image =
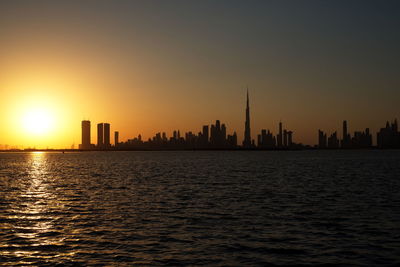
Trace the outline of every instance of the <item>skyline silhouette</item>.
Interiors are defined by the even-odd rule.
[[[343,120],[342,133],[342,137],[340,140],[336,131],[329,136],[323,131],[318,128],[318,138],[317,143],[313,146],[306,145],[294,142],[294,131],[284,129],[282,121],[279,122],[278,128],[278,132],[275,137],[270,129],[262,129],[260,134],[257,135],[257,139],[251,138],[250,107],[249,91],[247,87],[246,94],[246,101],[244,138],[241,146],[239,145],[236,130],[231,134],[227,134],[227,126],[218,119],[209,129],[209,125],[203,125],[202,130],[196,134],[190,131],[181,136],[180,130],[174,130],[171,137],[169,139],[166,132],[158,132],[153,137],[143,140],[141,134],[124,142],[119,142],[119,131],[114,132],[115,140],[113,145],[110,144],[110,123],[101,123],[97,124],[97,145],[88,143],[90,136],[90,121],[82,120],[82,144],[80,144],[79,149],[84,150],[219,150],[223,149],[228,150],[242,149],[251,150],[282,150],[305,149],[353,149],[382,148],[400,148],[400,133],[398,130],[397,118],[390,125],[387,121],[385,128],[381,128],[376,134],[376,146],[373,145],[373,138],[369,128],[364,131],[354,131],[353,137],[349,132],[347,121]]]
[[[343,121],[341,138],[338,136],[337,131],[332,132],[329,137],[325,131],[318,129],[316,144],[311,145],[298,142],[294,142],[294,131],[285,129],[284,130],[282,121],[279,122],[276,135],[274,135],[272,130],[262,128],[259,134],[253,139],[251,135],[249,88],[246,88],[246,103],[244,127],[244,137],[242,142],[238,141],[239,140],[235,129],[232,134],[228,134],[226,124],[217,119],[214,125],[202,125],[202,130],[197,133],[190,131],[186,132],[181,136],[180,130],[174,130],[169,138],[166,132],[159,132],[145,141],[139,133],[137,137],[129,138],[125,141],[119,142],[120,131],[114,131],[114,144],[111,144],[111,123],[97,123],[97,144],[91,144],[91,120],[85,120],[81,121],[81,142],[78,147],[79,150],[197,150],[233,150],[237,149],[256,150],[283,150],[306,149],[361,149],[372,148],[395,149],[400,148],[400,134],[398,127],[397,119],[390,123],[387,121],[385,127],[379,129],[376,133],[376,137],[374,142],[373,134],[368,127],[363,131],[354,131],[353,137],[348,129],[347,119]],[[3,151],[20,149],[6,146],[1,149]],[[46,150],[42,148],[30,147],[25,150]],[[55,150],[61,149],[47,147],[46,149]],[[75,145],[72,145],[70,149],[75,150]]]

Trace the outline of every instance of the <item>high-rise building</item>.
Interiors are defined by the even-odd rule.
[[[323,131],[319,130],[318,131],[318,141],[319,139],[318,146],[320,148],[326,148],[327,146],[327,136]]]
[[[224,144],[226,140],[226,128],[225,124],[222,124],[221,127],[221,138],[220,136],[222,144]]]
[[[110,139],[110,124],[108,123],[104,123],[104,146],[105,148],[109,148],[111,146]]]
[[[343,136],[341,146],[343,148],[350,148],[351,144],[351,139],[349,133],[348,135],[347,121],[345,121],[347,120],[343,121]]]
[[[80,145],[80,149],[87,150],[91,148],[91,131],[90,133],[91,124],[89,120],[84,120],[81,122],[82,132],[82,144]]]
[[[209,127],[210,126],[207,125],[203,126],[202,132],[204,140],[207,142],[209,141]]]
[[[288,147],[288,131],[286,130],[284,130],[283,135],[283,145],[285,148]]]
[[[204,125],[202,131],[202,136],[201,145],[204,149],[205,148],[208,146],[209,138],[209,127],[208,125]]]
[[[288,147],[291,148],[292,148],[293,144],[293,131],[289,131],[287,132],[288,138]]]
[[[277,136],[277,144],[278,148],[282,148],[283,144],[283,139],[282,126],[282,122],[279,122],[279,132]]]
[[[103,148],[104,146],[104,123],[100,123],[98,124],[97,125],[97,147],[99,148]]]
[[[221,149],[226,147],[227,143],[227,130],[225,124],[220,124],[222,123],[218,120],[217,119],[215,125],[211,125],[210,137],[210,141],[209,143],[212,148],[217,149]]]
[[[246,110],[246,114],[245,127],[244,136],[243,147],[246,148],[250,148],[251,146],[251,140],[250,123],[250,112],[249,103],[249,99],[248,88],[247,90],[247,97]]]
[[[111,147],[110,138],[110,124],[108,123],[99,123],[97,126],[97,148],[100,149],[110,148]]]
[[[119,132],[117,131],[115,131],[114,136],[114,143],[115,147],[117,147],[119,143]]]

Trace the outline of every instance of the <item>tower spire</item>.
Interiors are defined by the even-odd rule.
[[[251,142],[250,123],[250,112],[249,101],[249,97],[248,86],[247,88],[247,92],[246,97],[247,95],[246,102],[246,113],[245,128],[243,146],[245,148],[250,148],[251,146]]]
[[[249,97],[248,86],[247,89],[247,109],[249,109]]]

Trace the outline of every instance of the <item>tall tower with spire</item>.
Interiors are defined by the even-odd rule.
[[[246,113],[245,128],[243,146],[245,148],[250,148],[251,146],[251,141],[250,124],[250,111],[249,102],[249,98],[248,87],[247,89],[247,98]]]

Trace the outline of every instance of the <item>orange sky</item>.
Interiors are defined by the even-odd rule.
[[[277,3],[266,8],[261,2],[252,6],[199,4],[195,7],[183,4],[139,4],[121,1],[116,4],[104,3],[97,5],[72,3],[54,4],[50,1],[41,1],[34,5],[28,1],[25,5],[2,0],[0,9],[0,146],[68,148],[80,144],[80,122],[84,119],[92,120],[92,143],[96,138],[94,124],[101,122],[111,122],[111,131],[118,130],[122,141],[140,134],[146,138],[164,130],[170,136],[174,129],[198,132],[202,125],[214,123],[217,118],[227,125],[229,133],[237,131],[240,144],[243,137],[245,113],[245,87],[250,89],[252,139],[263,127],[276,133],[279,120],[289,129],[294,131],[294,141],[315,145],[319,128],[329,132],[341,129],[342,120],[347,118],[351,132],[369,127],[375,132],[385,121],[399,116],[398,100],[400,96],[398,70],[399,54],[396,49],[400,41],[397,25],[399,20],[389,7],[382,7],[383,13],[376,14],[373,7],[366,6],[358,20],[352,20],[350,11],[343,12],[340,6],[329,11],[316,4],[312,7],[320,14],[312,18],[308,6],[300,6],[294,15]],[[49,115],[51,126],[44,132],[33,134],[27,127],[26,116],[39,110]]]

